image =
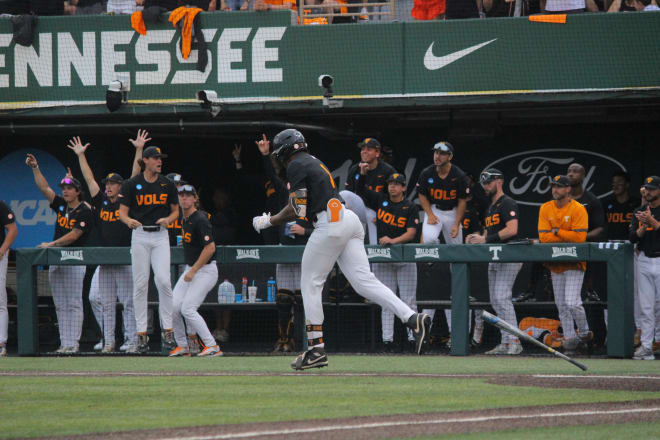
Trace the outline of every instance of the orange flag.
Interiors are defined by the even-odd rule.
[[[529,21],[533,22],[552,23],[566,24],[567,14],[548,14],[546,15],[533,15],[529,16]]]
[[[146,28],[142,15],[142,11],[135,11],[131,16],[131,24],[134,30],[140,34],[142,35],[146,35],[147,31],[146,32]]]

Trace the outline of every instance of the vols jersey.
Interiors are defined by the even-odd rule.
[[[629,238],[632,243],[637,243],[637,249],[644,252],[645,257],[654,258],[660,257],[660,230],[655,230],[647,225],[645,234],[641,238],[637,236],[636,232],[639,227],[639,221],[633,214],[632,226],[629,233]],[[655,219],[660,219],[660,207],[655,208],[650,208],[651,213]],[[645,211],[648,205],[644,205],[634,211]]]
[[[386,193],[387,191],[387,184],[386,179],[396,171],[392,166],[382,160],[378,160],[378,165],[373,170],[369,170],[364,178],[366,183],[366,186],[369,190]],[[358,163],[351,165],[347,174],[347,180],[345,185],[345,189],[356,193],[356,184],[361,175]]]
[[[629,237],[629,232],[633,217],[633,212],[640,204],[640,200],[630,198],[623,203],[619,203],[616,199],[616,197],[612,197],[604,203],[606,216],[607,230],[607,240],[627,240]]]
[[[119,208],[120,204],[118,198],[115,202],[111,202],[107,197],[104,192],[100,191],[91,199],[92,205],[95,209],[97,214],[97,231],[100,238],[99,246],[115,246],[119,247],[130,246],[131,242],[131,229],[119,220]]]
[[[198,259],[204,247],[210,243],[214,242],[212,227],[207,213],[198,209],[189,217],[183,219],[182,228],[182,239],[184,250],[184,257],[186,265],[193,266]],[[216,255],[215,251],[208,262],[214,261]]]
[[[478,203],[476,203],[474,199],[467,201],[466,205],[466,209],[462,220],[463,238],[467,237],[467,235],[474,233],[481,233],[483,228],[482,221],[482,216],[479,207]]]
[[[287,167],[287,177],[290,194],[298,190],[303,189],[307,190],[307,199],[298,201],[306,207],[306,217],[312,222],[316,221],[316,214],[326,210],[328,201],[333,198],[339,198],[335,182],[329,170],[320,160],[306,152],[302,151],[293,156]]]
[[[385,237],[396,238],[406,233],[408,228],[417,228],[419,222],[418,209],[414,203],[404,198],[402,201],[396,203],[391,201],[388,194],[374,191],[366,188],[366,179],[358,179],[357,188],[357,194],[361,196],[365,201],[365,205],[377,212],[377,217],[376,225],[378,238]]]
[[[549,201],[542,205],[539,212],[538,227],[539,238],[542,243],[576,243],[585,242],[588,225],[588,215],[584,206],[575,200],[571,199],[563,208],[559,209],[554,200]],[[586,270],[586,265],[584,261],[577,263],[544,263],[548,268],[554,272],[559,273],[569,270]],[[553,233],[553,229],[558,229],[557,235]]]
[[[435,165],[432,165],[422,170],[418,178],[417,188],[418,194],[424,195],[428,199],[430,204],[434,205],[441,210],[451,210],[458,206],[458,199],[465,199],[469,191],[467,184],[466,174],[459,168],[452,164],[448,175],[443,179],[438,176]]]
[[[176,187],[173,182],[160,174],[154,183],[146,182],[143,173],[136,176],[123,182],[119,196],[120,203],[129,207],[129,216],[138,221],[144,226],[152,226],[156,224],[156,220],[169,216],[171,212],[170,204],[178,204],[178,196]]]
[[[516,202],[510,197],[506,195],[502,195],[497,201],[490,206],[484,219],[484,224],[487,231],[487,235],[497,233],[506,227],[507,222],[514,219],[518,219],[518,207]],[[507,242],[518,238],[514,235],[503,242]]]
[[[5,241],[6,235],[5,227],[10,224],[15,222],[15,216],[12,210],[4,201],[0,200],[0,245]]]
[[[56,240],[67,234],[74,229],[79,229],[84,233],[78,240],[66,246],[85,246],[91,230],[93,227],[94,217],[92,211],[84,202],[80,202],[73,210],[69,208],[66,201],[60,196],[56,195],[50,206],[55,212],[57,216],[53,240]]]

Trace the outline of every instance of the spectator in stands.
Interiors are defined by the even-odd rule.
[[[478,0],[477,5],[480,12],[481,10],[483,14],[479,15],[483,18],[506,17],[513,17],[515,8],[515,0]]]
[[[106,0],[66,0],[64,3],[64,13],[68,15],[91,15],[100,14],[106,11]]]
[[[540,0],[541,4],[541,10],[546,13],[555,14],[564,14],[579,13],[587,11],[592,12],[598,12],[599,9],[594,0]]]
[[[199,8],[205,11],[216,10],[216,0],[146,0],[136,0],[136,6],[144,6],[145,9],[154,6],[161,7],[168,11],[170,11],[182,6],[186,6]]]

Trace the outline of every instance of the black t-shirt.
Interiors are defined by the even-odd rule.
[[[417,229],[419,222],[418,207],[412,202],[404,198],[402,201],[396,203],[391,201],[388,194],[371,190],[366,187],[367,176],[359,176],[356,186],[357,194],[364,199],[366,206],[376,211],[377,215],[376,228],[377,226],[377,236],[379,239],[386,236],[392,238],[398,237],[406,233],[408,228],[413,228]]]
[[[482,232],[482,215],[478,204],[475,199],[467,200],[465,213],[463,217],[462,223],[463,235],[464,240],[469,234]]]
[[[422,170],[418,178],[417,188],[418,194],[423,195],[440,210],[451,210],[458,205],[458,199],[465,199],[469,191],[467,184],[466,174],[459,168],[452,164],[448,175],[443,179],[438,176],[435,165],[432,165]]]
[[[640,204],[640,200],[629,198],[625,203],[619,203],[614,196],[604,202],[607,226],[607,240],[627,240],[629,237],[629,231],[633,216],[633,212]]]
[[[637,236],[636,232],[639,227],[639,221],[633,214],[632,225],[629,235],[629,238],[632,243],[638,243],[637,247],[639,250],[644,252],[645,256],[655,258],[660,256],[660,230],[654,230],[650,227],[647,227],[644,236],[640,238]],[[660,207],[650,209],[651,213],[656,220],[660,219]],[[635,210],[635,212],[640,211],[645,211],[648,205],[643,205]]]
[[[156,225],[156,220],[169,216],[171,212],[170,204],[178,204],[178,196],[176,187],[173,182],[160,174],[154,183],[146,182],[143,173],[136,176],[123,182],[119,196],[120,203],[129,207],[129,216],[138,221],[144,226],[151,226]]]
[[[506,195],[502,195],[496,202],[490,205],[485,217],[484,222],[486,229],[488,235],[496,233],[505,228],[507,222],[513,219],[518,219],[519,215],[517,203],[513,199]],[[516,239],[516,235],[503,241],[506,242]]]
[[[96,225],[100,239],[99,246],[130,246],[131,242],[131,230],[119,218],[119,210],[120,204],[118,199],[113,202],[111,202],[103,191],[99,191],[91,200],[92,204],[96,211],[97,217]]]
[[[328,168],[317,158],[303,151],[295,154],[287,167],[287,179],[289,183],[289,191],[293,192],[300,189],[307,189],[307,214],[306,218],[311,222],[316,221],[316,214],[326,210],[328,201],[333,198],[339,198],[335,182]]]
[[[210,243],[214,242],[213,233],[213,229],[207,213],[198,209],[189,218],[183,218],[182,229],[182,237],[184,252],[185,263],[190,266],[194,265],[198,259],[204,247]],[[214,261],[216,255],[215,251],[208,262]]]
[[[15,215],[11,209],[4,201],[0,200],[0,244],[1,246],[6,237],[5,227],[10,224],[15,223]]]
[[[387,193],[387,178],[396,171],[391,165],[379,159],[377,166],[373,170],[369,170],[364,178],[368,189],[378,192]],[[358,162],[349,168],[347,175],[347,180],[345,184],[345,189],[356,193],[356,184],[361,175]]]
[[[582,196],[576,200],[584,206],[587,211],[588,217],[588,232],[598,227],[605,227],[605,217],[603,208],[601,202],[594,194],[589,191],[585,190]],[[595,238],[600,240],[600,237]]]
[[[60,196],[56,195],[50,206],[56,213],[57,217],[53,240],[56,240],[69,233],[73,229],[78,229],[84,233],[78,240],[66,246],[73,246],[78,247],[87,245],[87,239],[93,227],[94,221],[94,216],[90,208],[83,202],[73,209],[69,208],[65,200]]]

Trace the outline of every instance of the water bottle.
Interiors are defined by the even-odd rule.
[[[236,293],[236,302],[241,302],[246,301],[246,303],[248,298],[247,294],[247,291],[248,281],[246,277],[242,277],[241,285],[241,292],[240,294]]]
[[[276,295],[277,289],[276,282],[271,275],[267,283],[267,301],[270,302],[275,302],[276,300]]]
[[[235,289],[232,283],[231,284],[226,278],[223,283],[221,283],[218,289],[218,303],[231,303],[235,302]]]

